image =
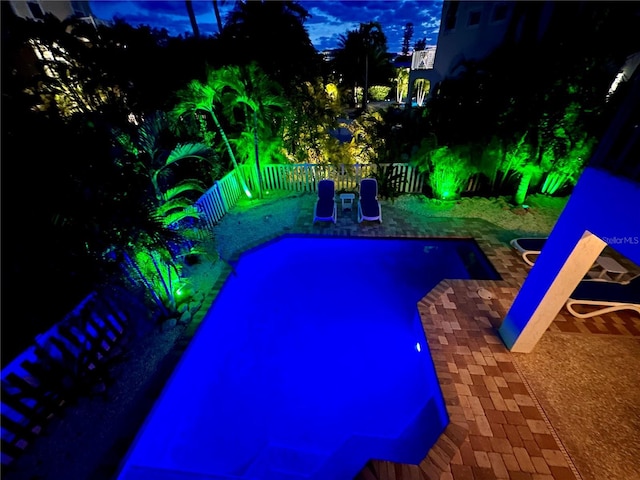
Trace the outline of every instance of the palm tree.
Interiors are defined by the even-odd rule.
[[[219,38],[221,54],[228,52],[230,55],[224,64],[234,64],[241,65],[255,62],[273,79],[289,92],[302,81],[310,81],[320,74],[321,57],[313,45],[303,24],[310,16],[302,2],[284,1],[245,0],[235,2],[233,10],[229,12],[223,31]],[[274,55],[274,52],[285,52],[280,55]]]
[[[337,70],[344,75],[345,81],[352,85],[355,93],[358,86],[363,86],[363,107],[366,108],[368,100],[368,84],[384,85],[389,84],[389,80],[396,76],[393,67],[387,53],[387,41],[380,24],[376,22],[371,22],[364,24],[360,24],[358,30],[348,31],[346,35],[340,35],[339,46],[335,60]]]
[[[256,171],[258,180],[258,197],[262,198],[262,183],[259,159],[259,149],[260,131],[265,139],[269,139],[279,130],[280,124],[278,117],[284,113],[287,103],[283,96],[281,86],[270,79],[257,64],[253,63],[244,67],[228,66],[221,70],[222,83],[227,87],[227,92],[225,105],[230,118],[235,118],[234,109],[240,106],[244,114],[244,127],[249,130],[248,125],[252,125]]]
[[[197,178],[187,178],[176,180],[175,167],[188,161],[211,162],[212,151],[209,147],[201,143],[181,143],[172,148],[167,148],[161,141],[162,134],[170,129],[169,121],[166,115],[159,110],[146,117],[138,128],[137,135],[132,138],[120,130],[114,129],[118,143],[133,156],[135,163],[135,170],[147,178],[150,183],[154,199],[153,206],[155,210],[154,215],[163,222],[165,226],[170,227],[177,222],[189,217],[197,219],[197,212],[188,208],[194,204],[192,199],[204,193],[206,186],[202,180]]]
[[[407,93],[408,89],[409,75],[409,68],[398,68],[395,80],[396,82],[396,101],[398,104],[402,103],[403,99]]]
[[[142,191],[148,192],[145,209],[150,220],[156,226],[146,229],[134,241],[130,240],[118,246],[118,251],[128,268],[125,272],[129,278],[144,285],[147,291],[166,316],[174,313],[177,306],[176,285],[180,276],[180,268],[176,259],[177,245],[186,238],[192,242],[198,240],[182,222],[187,219],[200,219],[197,210],[193,206],[194,199],[199,197],[205,190],[205,184],[197,178],[180,178],[182,170],[174,168],[188,161],[210,161],[212,151],[206,145],[195,143],[181,143],[172,148],[161,140],[169,128],[168,117],[162,112],[158,111],[146,117],[133,137],[120,130],[114,129],[115,138],[126,153],[118,162],[127,166],[139,178]]]
[[[218,33],[221,33],[223,29],[223,26],[221,17],[219,9],[218,1],[216,0],[212,0],[214,12],[215,15],[218,28]],[[221,4],[224,5],[225,1],[223,0],[222,0]]]
[[[196,17],[193,7],[192,0],[185,0],[185,2],[190,21],[192,27],[193,33],[195,38],[199,38],[199,29],[197,24]]]
[[[190,114],[198,116],[203,114],[209,117],[214,123],[227,151],[243,190],[248,197],[251,198],[251,193],[246,183],[242,170],[240,169],[228,138],[219,120],[216,110],[220,105],[226,85],[222,78],[222,72],[219,70],[209,69],[207,73],[207,79],[205,83],[195,79],[190,82],[187,87],[177,92],[178,103],[174,108],[172,113],[177,119],[186,114]]]

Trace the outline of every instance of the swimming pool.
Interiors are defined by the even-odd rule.
[[[435,239],[395,239],[300,236],[284,236],[242,255],[179,363],[124,460],[118,479],[288,479],[303,478],[328,480],[352,479],[370,458],[416,464],[422,460],[449,422],[446,410],[416,306],[417,302],[444,278],[499,278],[473,240]]]

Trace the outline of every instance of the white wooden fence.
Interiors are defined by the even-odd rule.
[[[362,164],[346,165],[292,164],[274,164],[261,166],[262,190],[279,190],[305,192],[316,192],[318,182],[323,179],[331,179],[335,181],[337,191],[357,191],[360,180],[381,172],[376,164],[360,165]],[[239,172],[234,170],[215,183],[196,203],[204,229],[210,231],[235,204],[244,193],[239,176],[241,172],[249,189],[254,192],[257,190],[257,173],[252,166],[242,165]],[[398,193],[422,193],[426,177],[415,168],[407,164],[394,163],[381,166],[390,177],[394,178],[393,187]]]

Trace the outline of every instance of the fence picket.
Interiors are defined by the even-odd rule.
[[[329,164],[270,164],[261,166],[262,188],[266,190],[280,190],[300,192],[316,192],[319,179],[331,179],[335,181],[337,190],[356,191],[362,178],[370,177],[376,173],[378,166],[374,164],[333,165]],[[203,229],[212,232],[213,228],[236,203],[243,194],[238,176],[242,174],[249,188],[254,189],[257,185],[257,174],[251,165],[240,165],[238,171],[232,171],[219,180],[195,203],[201,217]],[[394,163],[380,166],[389,169],[388,174],[393,175],[398,174],[399,178],[396,182],[395,188],[402,193],[422,193],[425,177],[416,169],[408,164]]]

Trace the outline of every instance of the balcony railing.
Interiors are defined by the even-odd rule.
[[[427,50],[414,51],[412,57],[412,61],[411,70],[420,70],[433,69],[436,52],[437,47],[433,46],[426,49]]]

